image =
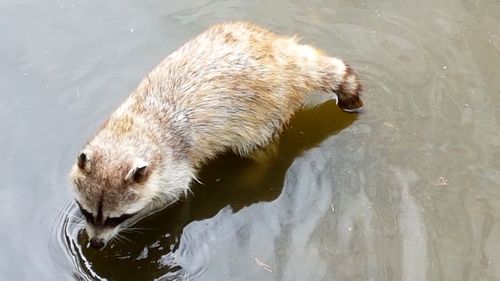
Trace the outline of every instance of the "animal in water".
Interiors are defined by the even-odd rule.
[[[331,99],[336,99],[339,107],[346,111],[357,111],[363,104],[360,95],[362,87],[358,77],[351,67],[341,59],[329,56],[320,49],[300,43],[296,37],[280,36],[266,29],[247,22],[230,22],[214,25],[185,44],[162,61],[143,79],[127,98],[87,142],[79,153],[70,173],[75,199],[86,221],[85,229],[89,238],[89,246],[100,249],[121,231],[142,218],[170,205],[188,192],[192,181],[196,179],[197,170],[208,160],[225,151],[231,151],[244,156],[272,141],[281,131],[297,110],[310,105],[309,98],[315,94],[320,93]]]

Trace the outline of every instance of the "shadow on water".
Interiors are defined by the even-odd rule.
[[[181,268],[172,260],[168,260],[169,254],[176,253],[184,227],[192,222],[211,218],[228,205],[235,214],[242,208],[258,202],[275,200],[282,191],[285,173],[295,158],[305,151],[317,145],[329,136],[337,133],[356,121],[357,115],[342,112],[334,103],[330,101],[312,110],[306,110],[298,112],[280,138],[252,157],[242,158],[233,154],[224,154],[207,164],[198,175],[201,183],[196,183],[192,188],[193,193],[184,200],[165,210],[140,222],[122,233],[123,238],[112,241],[104,250],[99,251],[86,247],[87,238],[82,229],[82,223],[71,222],[75,217],[63,215],[61,225],[62,239],[79,272],[74,274],[76,279],[96,279],[100,277],[112,280],[145,280],[154,279],[169,273],[179,272]],[[67,213],[79,215],[74,204],[68,204]]]

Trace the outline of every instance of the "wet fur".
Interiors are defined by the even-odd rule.
[[[341,60],[328,56],[322,51],[310,46],[299,44],[297,38],[279,36],[255,25],[242,22],[233,22],[213,26],[187,43],[169,56],[148,74],[122,105],[115,111],[83,149],[89,161],[81,167],[76,163],[70,176],[75,184],[75,197],[82,206],[101,218],[101,225],[86,226],[90,236],[100,236],[107,240],[116,233],[117,229],[106,230],[102,223],[105,218],[138,211],[141,217],[172,202],[187,192],[198,168],[206,161],[227,150],[245,155],[259,147],[263,147],[279,134],[297,109],[305,105],[310,94],[320,91],[338,100],[338,106],[347,111],[355,110],[363,106],[360,97],[361,85],[352,69]],[[141,181],[126,180],[128,174],[140,161],[147,163],[147,172]]]

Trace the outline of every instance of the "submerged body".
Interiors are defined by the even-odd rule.
[[[279,36],[264,29],[247,23],[236,22],[216,25],[194,38],[164,60],[146,76],[123,104],[114,112],[97,133],[83,148],[70,174],[75,186],[75,198],[87,220],[86,228],[92,247],[101,248],[120,230],[141,218],[174,202],[188,191],[190,183],[195,177],[197,169],[207,160],[226,150],[230,150],[243,155],[270,142],[283,128],[295,111],[306,104],[309,95],[319,92],[337,99],[339,107],[347,111],[355,110],[363,106],[359,96],[361,86],[356,75],[342,60],[328,56],[316,48],[298,43],[296,38]]]

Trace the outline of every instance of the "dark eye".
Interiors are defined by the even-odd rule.
[[[77,205],[78,205],[81,212],[85,218],[87,222],[92,223],[94,222],[94,218],[92,214],[84,209],[83,208],[77,201]]]
[[[134,216],[136,214],[124,214],[119,217],[110,217],[105,220],[104,224],[108,226],[114,227],[122,223],[126,220]]]

